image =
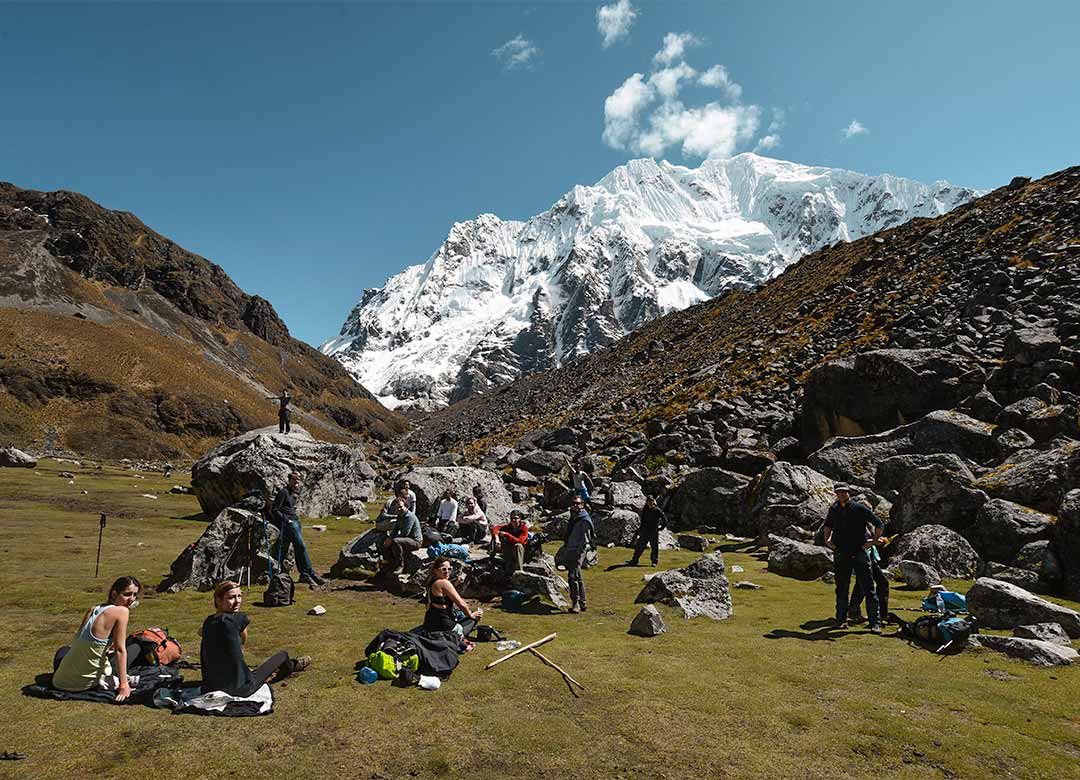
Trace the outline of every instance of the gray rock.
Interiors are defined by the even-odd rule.
[[[1080,598],[1080,488],[1069,491],[1063,498],[1058,513],[1058,521],[1055,528],[1054,539],[1054,551],[1060,564],[1064,593],[1072,598]]]
[[[641,609],[632,622],[628,633],[636,636],[647,637],[655,636],[666,631],[666,626],[660,613],[654,605],[648,604]]]
[[[574,495],[568,485],[555,477],[546,477],[543,481],[543,495],[542,504],[544,508],[550,511],[562,512],[568,510]]]
[[[370,529],[352,538],[344,544],[339,553],[338,561],[331,567],[331,576],[338,578],[345,577],[348,570],[357,569],[377,569],[381,562],[377,545],[387,535],[383,532]]]
[[[513,507],[510,495],[498,474],[476,468],[458,466],[454,467],[417,467],[398,475],[395,480],[408,479],[417,497],[416,513],[422,520],[433,514],[442,494],[449,488],[455,490],[460,502],[462,496],[471,495],[474,485],[480,485],[487,503],[487,515],[491,524],[503,523]]]
[[[249,569],[252,582],[267,583],[270,570],[277,574],[280,567],[269,551],[273,551],[278,535],[276,527],[268,523],[264,525],[258,512],[240,507],[226,507],[210,522],[196,541],[182,552],[170,566],[170,574],[158,585],[158,592],[177,592],[184,589],[210,590],[219,582],[225,580],[246,581],[246,573]],[[296,566],[291,548],[283,564],[286,572]]]
[[[770,534],[769,541],[768,570],[782,576],[803,580],[812,580],[820,578],[823,574],[833,569],[833,553],[828,548],[816,546]]]
[[[296,470],[302,475],[302,482],[296,505],[300,515],[311,517],[328,516],[344,501],[355,500],[363,503],[375,497],[374,472],[366,462],[361,448],[317,441],[295,425],[291,434],[278,434],[276,425],[242,434],[221,444],[197,460],[192,467],[191,486],[205,514],[213,518],[251,492],[258,491],[271,500],[286,483],[289,472]]]
[[[908,560],[917,561],[933,568],[943,577],[960,578],[968,579],[974,576],[978,565],[978,557],[968,541],[959,534],[941,525],[931,524],[921,526],[899,538],[895,544],[894,557],[900,560]]]
[[[1069,404],[1054,404],[1033,412],[1026,417],[1021,426],[1036,442],[1047,442],[1059,436],[1064,436],[1074,439],[1080,439],[1080,420],[1078,416],[1077,407]]]
[[[609,544],[625,547],[632,547],[640,525],[640,518],[639,513],[625,509],[616,509],[608,513],[597,513],[593,515],[595,534],[597,544],[605,546]],[[659,540],[661,549],[678,549],[678,544],[671,544],[672,540],[670,532],[666,532],[669,538],[665,539],[665,531],[661,531]]]
[[[1065,441],[1053,448],[1042,452],[1026,450],[1014,454],[999,466],[979,478],[975,485],[993,497],[1004,499],[1048,513],[1057,512],[1067,491],[1080,484],[1080,441]]]
[[[1038,362],[1052,358],[1057,355],[1061,347],[1061,342],[1052,330],[1044,328],[1025,328],[1012,331],[1006,339],[1004,349],[1004,356],[1022,365],[1032,365]]]
[[[932,524],[943,525],[958,531],[968,528],[975,520],[978,512],[989,498],[984,492],[975,488],[971,480],[947,467],[935,463],[909,470],[897,489],[898,495],[892,506],[890,518],[892,528],[902,533],[911,531],[922,525]]]
[[[515,468],[513,468],[507,478],[507,481],[520,486],[529,487],[541,484],[541,479],[528,472]]]
[[[1012,657],[1028,661],[1037,666],[1045,667],[1070,665],[1080,658],[1080,653],[1070,647],[1065,647],[1053,643],[1030,639],[983,634],[975,634],[968,640],[980,647],[1002,653]]]
[[[1019,400],[1005,407],[999,414],[995,421],[997,425],[1004,429],[1018,427],[1022,427],[1029,415],[1047,407],[1047,403],[1036,397],[1031,396]]]
[[[1007,457],[1015,452],[1033,447],[1035,444],[1035,440],[1020,428],[999,428],[994,432],[995,439],[1004,457]]]
[[[1059,623],[1037,623],[1016,627],[1013,631],[1013,635],[1020,638],[1032,639],[1069,647],[1072,641]]]
[[[759,585],[752,582],[743,580],[738,582],[734,584],[737,589],[752,590],[759,590],[764,589],[764,586]]]
[[[1053,532],[1054,517],[999,498],[987,501],[979,510],[974,522],[964,534],[978,554],[985,559],[1000,562],[1011,562],[1023,546],[1032,542],[1049,539]]]
[[[705,552],[708,547],[708,540],[704,537],[688,534],[680,534],[676,537],[680,549],[683,549],[698,552]]]
[[[514,467],[538,476],[545,476],[559,473],[566,465],[566,454],[541,450],[534,450],[525,454],[514,463]]]
[[[702,616],[717,620],[723,620],[734,614],[723,559],[719,552],[705,555],[685,568],[661,572],[650,577],[634,603],[648,603],[661,602],[678,608],[686,618]]]
[[[1045,600],[1015,585],[990,578],[979,578],[967,593],[967,604],[970,611],[978,620],[981,626],[996,629],[1009,629],[1033,623],[1058,622],[1071,638],[1080,638],[1080,613]]]
[[[722,529],[754,535],[761,540],[767,539],[769,533],[780,533],[790,525],[813,529],[820,525],[834,500],[834,480],[806,466],[789,464],[781,461],[769,468],[753,485],[750,528],[744,530],[740,528]]]
[[[735,447],[730,447],[723,456],[719,464],[724,469],[751,477],[755,477],[765,471],[777,461],[776,455],[770,451]]]
[[[1016,568],[994,562],[986,562],[979,575],[1010,583],[1026,590],[1036,592],[1039,588],[1039,579],[1038,574],[1027,569]]]
[[[13,447],[0,448],[0,467],[27,468],[33,468],[37,465],[37,461],[32,457],[24,452]]]
[[[919,590],[924,590],[941,583],[941,576],[934,568],[922,562],[910,560],[901,560],[897,566],[900,576],[908,587]]]
[[[632,481],[615,481],[608,484],[609,505],[617,508],[638,511],[644,507],[645,495],[640,484]]]
[[[457,466],[462,462],[463,457],[460,453],[448,452],[429,457],[421,463],[421,467],[444,467]]]
[[[553,576],[544,576],[526,571],[513,572],[510,582],[510,587],[529,595],[538,595],[546,599],[557,608],[565,608],[570,605],[563,593],[568,591],[568,585],[561,577]]]
[[[674,530],[687,530],[706,525],[728,531],[746,532],[751,527],[747,501],[750,478],[718,468],[706,468],[691,473],[676,487],[668,506],[668,515]]]
[[[933,465],[937,465],[960,476],[970,482],[975,481],[975,476],[966,462],[957,455],[946,453],[924,455],[920,454],[895,456],[886,459],[878,465],[875,482],[877,491],[884,493],[893,490],[899,490],[909,482],[911,471]]]

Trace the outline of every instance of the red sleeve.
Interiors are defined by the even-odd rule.
[[[528,538],[528,528],[524,525],[519,534],[515,536],[508,525],[502,527],[502,534],[515,543],[523,545],[527,544]]]

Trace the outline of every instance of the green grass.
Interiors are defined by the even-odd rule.
[[[585,572],[591,607],[586,615],[525,616],[488,609],[484,619],[524,642],[558,631],[544,652],[588,686],[581,699],[572,699],[560,677],[531,657],[516,658],[486,673],[482,667],[497,655],[493,645],[478,645],[439,692],[358,684],[352,670],[368,640],[383,627],[409,628],[422,620],[422,606],[340,581],[328,594],[299,589],[292,609],[246,608],[252,619],[248,661],[258,662],[278,648],[314,656],[312,669],[276,688],[277,710],[270,718],[225,719],[178,716],[147,708],[44,701],[21,696],[19,689],[48,668],[55,648],[69,640],[80,616],[116,576],[133,572],[149,585],[158,583],[177,553],[200,534],[205,523],[192,496],[140,497],[179,482],[107,467],[99,472],[45,461],[35,472],[5,469],[0,476],[0,710],[12,728],[0,747],[32,754],[23,763],[0,762],[0,777],[255,777],[324,778],[475,777],[748,778],[1067,778],[1080,776],[1080,668],[1042,670],[985,651],[940,658],[897,639],[860,632],[816,635],[799,625],[831,615],[831,587],[776,577],[749,553],[725,552],[726,563],[746,568],[731,579],[750,579],[766,587],[760,591],[733,590],[735,616],[728,621],[684,620],[662,606],[670,632],[651,640],[627,636],[644,569],[602,570],[627,558],[627,550],[601,549],[602,567]],[[167,624],[191,660],[198,659],[197,627],[211,610],[209,594],[146,595],[132,615],[132,626]],[[328,570],[342,544],[364,526],[330,518],[327,533],[305,532],[317,567]],[[109,512],[99,579],[93,579],[99,511]],[[894,589],[894,606],[915,608],[923,594]],[[662,553],[662,567],[686,565],[694,553]],[[74,486],[55,474],[64,468],[77,472]],[[304,614],[318,602],[329,610],[322,618]]]

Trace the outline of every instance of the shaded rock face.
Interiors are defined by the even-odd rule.
[[[1023,546],[1033,542],[1049,539],[1053,531],[1053,517],[1017,504],[999,499],[992,499],[983,504],[965,535],[981,558],[999,562],[1012,562]]]
[[[977,514],[988,499],[985,493],[974,488],[970,479],[941,465],[936,463],[911,469],[902,480],[897,488],[898,495],[893,504],[890,516],[890,524],[894,530],[903,533],[911,531],[921,525],[938,524],[959,531],[965,530],[975,522]]]
[[[921,526],[902,536],[896,543],[895,558],[920,562],[933,568],[943,577],[961,578],[968,579],[974,576],[978,565],[978,557],[968,541],[961,535],[941,525],[930,524]]]
[[[734,614],[723,559],[720,553],[713,553],[704,556],[688,566],[680,569],[661,572],[651,577],[637,597],[635,603],[646,603],[661,602],[678,608],[687,619],[702,616],[717,620],[724,620]]]
[[[302,480],[296,503],[300,515],[312,517],[327,516],[348,501],[365,502],[375,497],[374,472],[364,459],[363,451],[358,448],[317,441],[295,426],[291,434],[278,434],[276,426],[250,431],[223,443],[199,459],[192,467],[192,488],[204,512],[211,517],[253,491],[258,491],[271,500],[287,482],[288,474],[294,470],[300,473]]]
[[[764,473],[753,485],[753,502],[751,510],[751,533],[755,533],[760,539],[767,539],[769,533],[782,534],[787,527],[793,525],[803,528],[815,528],[820,526],[835,498],[833,480],[809,467],[778,462]]]
[[[491,525],[500,524],[506,521],[514,505],[510,495],[497,473],[471,467],[417,467],[400,474],[395,481],[408,479],[417,497],[416,514],[421,518],[426,518],[434,512],[442,495],[448,488],[455,491],[460,505],[463,496],[471,495],[474,486],[480,484],[487,506],[486,514]]]
[[[615,481],[608,484],[609,504],[620,509],[639,511],[644,507],[645,495],[640,484],[630,481]]]
[[[170,573],[158,587],[159,591],[177,592],[184,589],[204,591],[211,590],[220,581],[229,580],[245,583],[249,569],[251,582],[267,583],[269,571],[276,573],[281,569],[271,555],[277,540],[278,530],[269,523],[264,525],[258,512],[240,507],[228,507],[220,512],[205,529],[198,539],[181,553],[170,566]],[[287,572],[296,566],[291,548],[284,561],[284,568]]]
[[[935,411],[916,421],[881,433],[853,438],[841,437],[830,440],[808,457],[807,465],[831,478],[867,487],[875,486],[878,466],[885,460],[901,455],[936,455],[942,453],[953,454],[976,463],[994,462],[1001,455],[1001,447],[995,439],[993,426],[955,411]]]
[[[1069,665],[1077,661],[1080,655],[1076,650],[1055,643],[1033,639],[982,634],[971,636],[971,641],[978,646],[1030,662],[1037,666],[1048,667]]]
[[[1037,640],[1065,646],[1071,646],[1071,640],[1059,623],[1038,623],[1018,627],[1013,630],[1014,636],[1021,638]]]
[[[941,584],[941,575],[932,567],[919,561],[901,560],[898,565],[900,576],[908,587],[920,590]]]
[[[568,585],[565,580],[552,573],[548,575],[539,574],[528,571],[517,571],[512,574],[509,584],[510,588],[521,591],[527,595],[538,595],[544,598],[556,607],[565,608],[569,606],[569,602],[564,594],[568,594]]]
[[[1011,629],[1024,625],[1049,622],[1058,623],[1071,639],[1080,638],[1080,613],[1045,600],[1017,586],[1002,581],[984,577],[977,580],[966,595],[968,608],[982,626],[995,629]]]
[[[381,540],[385,538],[385,533],[372,528],[352,538],[343,545],[337,561],[331,568],[331,576],[341,578],[349,569],[377,569],[382,561],[377,546]]]
[[[1056,513],[1067,491],[1080,484],[1080,442],[1068,441],[1057,447],[1043,452],[1026,451],[1018,452],[992,471],[980,477],[976,485],[993,497],[1004,499],[1048,513]]]
[[[960,355],[941,349],[884,349],[861,353],[854,358],[832,361],[817,367],[811,372],[805,390],[802,444],[811,451],[833,436],[861,436],[880,432],[904,425],[935,410],[951,408],[964,398],[978,391],[982,384],[964,380],[974,364]]]
[[[647,637],[656,636],[666,631],[666,626],[660,613],[654,605],[648,604],[640,610],[633,620],[628,633],[636,636]]]
[[[37,461],[27,454],[13,447],[0,448],[0,467],[31,468],[37,466]]]
[[[833,552],[827,548],[796,541],[771,534],[769,541],[768,570],[780,575],[801,580],[811,580],[820,578],[824,573],[833,569]]]
[[[1060,507],[1054,537],[1054,545],[1061,569],[1065,594],[1073,598],[1080,598],[1080,489],[1075,489],[1066,494]]]
[[[705,468],[690,474],[675,490],[668,505],[668,513],[674,530],[689,530],[704,526],[714,527],[719,530],[740,533],[750,533],[750,517],[747,499],[750,479],[743,475],[717,468]]]
[[[530,473],[536,476],[545,476],[551,474],[558,474],[566,465],[566,454],[541,450],[534,450],[525,454],[514,463],[516,468]]]

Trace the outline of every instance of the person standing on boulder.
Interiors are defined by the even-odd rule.
[[[845,484],[837,484],[834,488],[836,500],[829,509],[824,524],[824,541],[826,546],[833,550],[836,600],[836,628],[848,628],[849,589],[852,572],[865,598],[870,631],[881,632],[879,607],[875,584],[871,570],[869,550],[876,542],[883,528],[883,524],[866,505],[850,500],[850,487]],[[868,526],[874,529],[872,534],[868,533]]]
[[[283,562],[291,544],[294,548],[297,567],[300,572],[300,582],[309,584],[313,588],[326,586],[326,581],[315,573],[302,533],[300,521],[295,506],[301,480],[300,474],[294,471],[289,474],[287,485],[279,490],[273,502],[270,512],[270,521],[280,530],[274,556],[279,563]]]
[[[592,547],[594,534],[594,526],[590,516],[585,509],[584,499],[580,496],[575,496],[572,501],[566,541],[563,552],[572,603],[569,612],[574,613],[584,612],[587,608],[585,587],[582,575],[582,566],[589,551]]]
[[[268,400],[274,400],[279,402],[279,433],[284,434],[290,433],[291,412],[289,405],[292,399],[287,388],[283,388],[281,396],[267,396]]]
[[[580,497],[586,506],[591,506],[591,492],[595,490],[594,484],[590,476],[586,473],[581,464],[580,459],[572,463],[568,456],[565,461],[570,470],[570,477],[572,484],[574,494]]]
[[[641,514],[637,541],[632,559],[627,564],[637,566],[646,546],[651,546],[651,564],[654,568],[658,565],[659,549],[659,531],[667,527],[667,519],[665,513],[658,507],[654,496],[647,496]]]

